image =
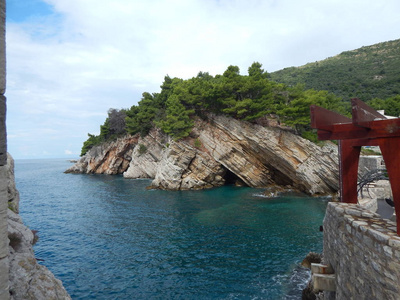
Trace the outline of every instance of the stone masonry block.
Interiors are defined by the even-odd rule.
[[[363,212],[357,209],[351,208],[345,210],[346,214],[353,216],[356,216],[361,217],[362,213]]]
[[[374,270],[379,273],[382,271],[381,266],[379,265],[380,264],[374,261],[371,261],[371,264]]]
[[[385,270],[384,272],[383,272],[386,277],[390,279],[390,281],[395,282],[396,282],[400,279],[392,272],[389,272]]]
[[[398,262],[390,261],[388,264],[389,269],[393,272],[396,272],[394,273],[400,274],[400,264]]]
[[[377,216],[376,214],[368,212],[362,212],[362,217],[368,218],[372,218]]]
[[[363,240],[364,245],[368,247],[369,248],[373,248],[373,240],[368,236],[364,235]]]
[[[381,232],[370,228],[370,229],[367,230],[367,232],[371,237],[377,241],[388,244],[389,238],[389,236]]]
[[[398,237],[392,237],[388,240],[388,244],[391,248],[392,247],[397,250],[400,250],[400,238]]]
[[[393,256],[393,251],[391,247],[387,246],[385,246],[384,244],[383,249],[384,254],[390,258]]]

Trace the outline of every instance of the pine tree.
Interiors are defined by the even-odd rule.
[[[195,111],[191,110],[187,110],[184,105],[180,102],[178,97],[175,95],[171,95],[166,102],[166,115],[165,120],[161,121],[159,125],[163,131],[171,136],[174,140],[178,140],[187,136],[188,136],[193,126],[193,123],[189,116]]]

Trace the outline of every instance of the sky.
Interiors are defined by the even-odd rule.
[[[165,75],[187,79],[196,76],[199,71],[208,72],[212,75],[221,74],[231,65],[237,65],[244,76],[252,62],[258,62],[269,72],[317,61],[357,48],[400,38],[400,1],[394,0],[209,0],[7,0],[6,34],[7,52],[7,116],[8,150],[15,159],[69,158],[77,159],[88,133],[99,135],[100,125],[104,123],[109,108],[128,108],[140,101],[143,92],[159,92]]]

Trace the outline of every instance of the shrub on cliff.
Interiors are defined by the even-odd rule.
[[[81,156],[85,155],[92,147],[100,143],[100,138],[101,137],[97,136],[91,134],[88,134],[89,138],[83,143],[83,146],[81,150]]]
[[[81,150],[81,156],[85,155],[91,148],[105,141],[114,139],[122,134],[126,134],[126,126],[125,122],[126,114],[126,110],[123,109],[119,110],[110,108],[108,112],[108,116],[105,121],[103,125],[100,126],[100,133],[98,136],[88,133],[89,138],[85,141]]]

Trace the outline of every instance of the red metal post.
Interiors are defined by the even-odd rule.
[[[311,106],[311,126],[318,129],[318,138],[321,140],[339,140],[340,191],[341,195],[341,201],[349,203],[357,203],[357,182],[359,158],[362,145],[363,146],[379,145],[386,165],[392,190],[392,191],[398,225],[400,221],[400,118],[394,119],[387,119],[381,114],[376,111],[355,97],[352,101],[352,120],[346,117],[317,106]],[[397,226],[397,234],[400,235],[400,226]]]
[[[348,203],[357,203],[357,186],[358,172],[359,158],[361,150],[361,146],[354,146],[351,140],[339,140],[339,155],[340,189],[340,201]]]
[[[397,234],[400,235],[400,199],[400,157],[399,153],[400,145],[400,137],[396,138],[383,138],[379,140],[379,144],[383,157],[389,177],[389,179],[391,186],[396,215],[397,227]]]

